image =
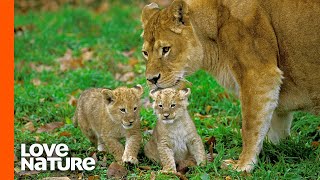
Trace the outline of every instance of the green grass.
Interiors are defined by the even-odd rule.
[[[114,2],[106,13],[99,14],[83,7],[71,7],[65,6],[54,12],[31,12],[15,15],[15,27],[21,26],[26,27],[23,33],[15,36],[15,102],[15,123],[14,127],[15,141],[15,154],[20,158],[20,144],[24,143],[30,145],[34,143],[65,143],[70,147],[72,156],[87,157],[94,149],[79,129],[68,123],[63,127],[49,133],[37,133],[23,130],[26,123],[32,121],[36,128],[47,123],[56,121],[69,122],[73,115],[75,108],[68,103],[70,96],[79,97],[79,91],[91,87],[107,87],[114,88],[121,85],[131,86],[138,83],[142,84],[146,89],[145,97],[147,97],[147,88],[144,76],[144,61],[140,54],[142,42],[140,35],[142,31],[139,20],[140,10],[138,3],[128,4],[122,4]],[[217,139],[215,150],[219,156],[204,168],[194,167],[185,175],[191,179],[223,179],[227,176],[238,179],[319,179],[320,173],[320,148],[312,147],[311,142],[320,140],[320,118],[304,113],[296,113],[292,128],[292,137],[285,140],[279,145],[265,144],[258,163],[253,173],[246,175],[229,170],[220,170],[221,160],[231,158],[236,159],[240,153],[242,145],[240,131],[241,120],[240,105],[238,100],[231,96],[226,96],[225,91],[212,77],[201,70],[187,79],[193,83],[189,109],[191,115],[198,113],[205,115],[210,113],[211,117],[203,119],[193,116],[198,132],[203,139],[213,136]],[[83,67],[74,70],[60,71],[60,64],[55,60],[63,56],[67,49],[72,49],[74,57],[80,57],[82,48],[91,48],[94,52],[92,60],[84,63]],[[121,53],[135,48],[136,50],[131,58],[139,60],[133,68],[136,77],[131,83],[117,81],[114,74],[122,69],[116,66],[120,63],[125,64],[131,59]],[[158,171],[162,167],[149,161],[140,153],[140,166],[150,166],[151,170],[140,170],[136,167],[131,167],[129,172],[128,179],[149,179],[152,171]],[[156,119],[151,109],[141,109],[142,128],[149,129],[153,127]],[[61,173],[48,171],[22,178],[33,179],[60,175],[64,176],[73,173],[69,172]],[[106,179],[106,168],[97,166],[95,170],[83,172],[83,176],[99,175],[101,179]],[[43,65],[51,67],[51,70],[39,72],[29,66],[31,62],[38,66]],[[179,179],[174,176],[157,174],[157,179]],[[35,86],[32,82],[36,78],[42,82],[39,86]],[[70,137],[59,136],[64,131],[71,133]],[[108,156],[108,164],[112,163],[112,157]],[[19,168],[19,161],[15,164]],[[208,106],[212,107],[208,112]]]

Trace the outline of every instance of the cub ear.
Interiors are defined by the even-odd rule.
[[[191,92],[190,88],[184,88],[186,89],[179,90],[179,94],[181,99],[185,99],[188,98],[191,93]]]
[[[144,91],[142,86],[139,84],[133,87],[136,91],[137,89],[137,93],[139,97],[141,97]]]
[[[141,20],[143,25],[143,29],[144,28],[148,21],[156,12],[160,11],[159,7],[156,3],[152,2],[154,3],[150,3],[150,4],[145,6],[142,11]]]
[[[103,89],[102,91],[101,89],[101,94],[102,94],[107,104],[110,104],[115,101],[115,98],[113,94],[112,90],[108,89]]]
[[[154,101],[159,93],[159,91],[158,91],[154,89],[150,91],[149,95]]]
[[[188,14],[189,10],[188,9],[188,5],[185,1],[181,0],[177,0],[173,1],[169,8],[169,11],[173,17],[174,21],[174,26],[170,29],[174,32],[177,33],[181,33],[183,27],[189,24],[189,18]]]

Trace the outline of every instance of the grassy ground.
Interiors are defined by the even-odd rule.
[[[109,9],[102,13],[98,13],[93,10],[79,6],[75,7],[66,6],[60,7],[56,12],[31,11],[23,14],[19,13],[15,15],[15,111],[15,124],[14,128],[15,140],[15,155],[20,158],[20,144],[24,143],[30,145],[34,143],[65,143],[70,147],[72,156],[87,157],[95,150],[79,129],[74,127],[70,122],[75,109],[75,100],[82,90],[91,87],[106,87],[113,88],[121,85],[132,86],[138,83],[142,84],[146,89],[145,98],[147,98],[147,89],[144,76],[144,62],[140,54],[142,40],[140,36],[142,31],[139,19],[141,5],[137,3],[125,4],[115,2],[108,5]],[[215,151],[219,154],[214,161],[203,168],[193,167],[185,176],[191,179],[245,179],[319,179],[320,173],[320,149],[318,145],[320,138],[320,118],[304,113],[296,113],[292,129],[292,136],[277,146],[265,143],[259,162],[253,173],[249,174],[243,174],[228,170],[220,170],[221,160],[231,158],[237,158],[241,150],[241,137],[240,133],[241,117],[239,102],[233,97],[226,94],[224,89],[217,84],[215,80],[204,72],[199,72],[188,78],[193,84],[189,110],[192,116],[204,143],[211,137],[216,137]],[[75,177],[80,175],[86,178],[95,175],[99,175],[101,179],[106,179],[106,168],[98,164],[94,171],[78,172],[43,172],[32,175],[19,175],[19,159],[15,164],[17,170],[15,178],[30,179],[37,179],[54,176],[64,176]],[[128,179],[150,179],[151,172],[160,170],[159,165],[151,163],[141,153],[139,157],[140,163],[138,167],[130,167]],[[141,114],[143,130],[153,128],[156,119],[150,108],[143,108]],[[41,133],[35,132],[42,126],[55,121],[66,123],[62,126],[51,131],[46,129]],[[161,174],[156,172],[156,179],[179,179],[174,176]],[[139,166],[148,166],[152,170],[142,170]],[[112,157],[108,155],[107,166],[112,162]],[[144,141],[149,137],[145,136]]]

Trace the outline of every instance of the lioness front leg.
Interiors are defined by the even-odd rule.
[[[138,133],[134,135],[131,135],[127,138],[126,139],[125,149],[122,158],[122,160],[125,164],[125,162],[129,162],[133,164],[137,164],[138,162],[137,155],[140,147],[140,143],[142,138],[140,134]]]
[[[273,113],[277,105],[279,94],[281,82],[281,72],[278,68],[270,69],[264,71],[262,70],[258,71],[248,70],[242,80],[242,83],[240,87],[240,98],[242,110],[242,135],[243,145],[242,152],[240,156],[239,161],[233,167],[239,171],[245,171],[250,172],[254,167],[253,165],[257,163],[257,156],[260,152],[263,144],[263,141],[269,129]]]

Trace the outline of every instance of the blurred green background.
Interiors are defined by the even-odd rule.
[[[71,179],[106,179],[107,168],[114,159],[108,154],[105,159],[85,137],[78,128],[74,127],[71,122],[79,94],[85,89],[92,87],[105,87],[114,88],[122,85],[130,87],[139,83],[145,87],[145,94],[142,101],[143,107],[141,114],[142,133],[154,127],[156,118],[153,114],[148,97],[148,89],[144,75],[145,64],[140,52],[142,43],[140,35],[142,31],[140,20],[140,13],[144,5],[151,2],[146,0],[129,1],[121,0],[117,1],[97,0],[15,0],[15,53],[15,67],[14,78],[15,98],[14,102],[15,118],[14,132],[15,136],[15,179],[40,179],[48,177],[67,177]],[[206,150],[209,151],[208,141],[214,137],[215,141],[213,152],[219,155],[205,167],[193,167],[184,176],[190,179],[314,179],[319,179],[320,165],[319,157],[320,123],[320,118],[306,113],[296,113],[292,129],[292,137],[283,141],[277,146],[265,143],[259,162],[253,173],[246,174],[220,169],[221,160],[231,158],[236,159],[241,151],[241,137],[240,132],[241,118],[240,105],[238,100],[228,93],[209,75],[201,71],[187,78],[192,84],[189,111],[206,146]],[[94,171],[74,171],[60,172],[56,171],[36,172],[28,171],[24,172],[20,170],[20,143],[24,143],[29,146],[34,143],[66,143],[71,150],[69,155],[80,157],[96,156],[98,163]],[[128,179],[180,179],[174,175],[166,175],[159,173],[160,166],[147,160],[141,151],[139,155],[140,165],[128,167]],[[171,2],[168,0],[157,0],[162,7]],[[144,134],[144,144],[149,136]]]

